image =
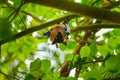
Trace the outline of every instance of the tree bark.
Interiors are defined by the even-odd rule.
[[[101,8],[99,8],[95,7],[82,4],[73,2],[74,1],[62,0],[23,0],[27,3],[29,3],[29,2],[41,5],[43,5],[56,8],[63,10],[65,10],[81,15],[83,15],[91,17],[102,20],[110,21],[116,23],[120,23],[120,13],[113,11],[108,10]]]

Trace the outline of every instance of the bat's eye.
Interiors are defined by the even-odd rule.
[[[67,31],[67,28],[64,28],[65,31]]]

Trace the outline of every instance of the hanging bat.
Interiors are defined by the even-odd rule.
[[[52,44],[63,43],[64,45],[68,45],[67,44],[68,35],[70,34],[70,29],[67,23],[63,23],[65,24],[58,24],[55,26],[49,31],[43,34],[46,36],[50,37],[50,41],[52,41]]]

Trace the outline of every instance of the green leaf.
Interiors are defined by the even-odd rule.
[[[80,51],[80,55],[83,57],[89,57],[90,55],[90,51],[91,51],[89,47],[87,46],[83,46]]]
[[[120,36],[120,29],[117,29],[113,30],[113,32],[116,36]]]
[[[98,80],[95,78],[89,78],[86,80]]]
[[[0,15],[0,19],[3,18],[7,18],[13,10],[14,9],[6,8],[0,8],[1,12]]]
[[[35,61],[31,62],[30,67],[30,71],[39,70],[41,65],[41,61],[38,57]]]
[[[41,70],[46,73],[47,72],[50,70],[51,64],[51,62],[47,59],[45,59],[41,61],[41,66],[40,70]]]
[[[25,80],[36,80],[36,78],[32,75],[31,74],[27,74],[25,78]]]
[[[20,68],[23,70],[27,70],[27,67],[25,63],[23,61],[20,65]]]
[[[20,45],[19,45],[14,42],[9,43],[9,45],[10,45],[8,49],[8,50],[10,53],[14,53],[17,52]],[[16,48],[16,46],[17,46],[17,47]]]
[[[115,51],[119,56],[120,54],[120,49],[116,49]]]
[[[70,49],[74,49],[75,48],[77,44],[72,42],[68,42],[67,47]]]
[[[97,52],[97,48],[96,44],[91,44],[90,47],[91,52],[90,53],[91,56],[95,56],[95,55]]]
[[[40,69],[41,65],[41,61],[38,57],[35,61],[31,62],[30,67],[30,73],[35,77],[40,78],[41,77],[43,73]]]
[[[83,4],[87,4],[90,5],[95,1],[93,0],[81,0],[82,5]]]
[[[42,71],[38,70],[35,70],[30,72],[33,76],[37,78],[41,78],[42,77],[44,73]]]
[[[60,77],[56,77],[55,78],[54,73],[48,73],[50,74],[45,74],[47,75],[43,76],[42,80],[60,80],[58,78]]]
[[[66,77],[66,79],[64,80],[76,80],[76,78],[74,77]]]
[[[99,52],[100,52],[103,57],[107,56],[109,52],[109,49],[107,44],[103,44],[105,45],[99,46],[97,48]]]
[[[78,66],[83,64],[83,60],[81,59],[80,55],[75,55],[72,61],[72,62],[69,67],[70,70],[74,67]]]
[[[14,6],[17,7],[20,5],[22,0],[14,0]]]
[[[53,73],[53,75],[57,80],[60,76],[60,72],[57,72]]]
[[[71,61],[73,57],[73,54],[66,54],[65,59],[66,60]]]
[[[37,11],[35,11],[36,9],[35,8],[37,5],[31,3],[29,4],[28,5],[24,7],[23,5],[23,8],[25,8],[25,10],[29,12],[33,12],[33,13]]]
[[[10,22],[9,22],[5,19],[0,19],[0,40],[2,40],[11,39],[13,35],[13,34],[11,30],[12,26],[11,26]]]
[[[117,46],[117,42],[118,40],[116,38],[112,37],[108,39],[108,45],[111,49],[115,49]]]
[[[82,5],[83,4],[85,4],[89,1],[85,0],[81,0]]]
[[[76,78],[72,77],[62,77],[58,80],[76,80]]]
[[[105,62],[104,62],[99,66],[98,70],[100,73],[104,73],[106,71],[105,66]]]
[[[69,21],[69,26],[72,28],[74,28],[76,24],[76,19],[73,19]]]
[[[120,69],[120,56],[110,56],[105,62],[105,66],[107,70],[114,71],[119,71]]]
[[[63,44],[59,44],[59,47],[61,50],[65,50],[66,48],[67,47]]]
[[[101,80],[101,75],[97,70],[94,70],[86,72],[83,76],[84,80]]]

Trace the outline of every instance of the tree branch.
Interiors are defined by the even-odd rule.
[[[68,76],[70,71],[69,72],[68,68],[70,61],[65,61],[62,65],[60,71],[60,76],[68,77],[66,76]]]
[[[30,16],[35,20],[40,23],[44,22],[43,21],[39,19],[39,18],[28,12],[23,10],[19,11]]]
[[[71,32],[74,32],[84,30],[88,30],[89,29],[94,30],[104,28],[120,28],[120,24],[106,23],[108,24],[105,23],[103,24],[93,24],[85,26],[79,26],[75,28],[71,29]]]
[[[101,62],[105,62],[105,60],[99,60],[95,61],[86,62],[83,64],[95,63]]]
[[[32,17],[33,19],[40,23],[44,22],[37,17],[32,14],[31,13],[24,10],[20,10],[19,12],[21,12]],[[12,6],[8,5],[9,6],[2,6],[2,8],[8,8],[8,7],[14,10],[16,10],[16,8]]]
[[[75,56],[75,55],[79,54],[80,50],[85,44],[85,42],[90,35],[91,34],[91,30],[87,30],[83,38],[82,39],[82,40],[79,44],[75,49],[72,54]],[[69,62],[70,61],[66,61],[62,64],[65,66],[62,66],[60,72],[61,76],[65,76],[64,77],[68,76],[70,71],[68,70],[69,64],[68,66]],[[78,75],[79,71],[80,73],[80,69],[76,68],[77,69],[77,73],[75,73],[75,76],[77,79]],[[82,66],[82,65],[81,64],[81,66]]]
[[[5,43],[16,39],[26,35],[35,31],[36,31],[49,27],[49,26],[60,22],[67,19],[72,19],[76,17],[80,17],[77,15],[72,14],[65,16],[54,20],[49,22],[47,22],[43,24],[36,26],[30,28],[18,33],[13,36],[13,38],[5,40],[1,40],[0,42],[0,45]]]
[[[29,3],[30,2],[38,4],[47,6],[56,8],[60,9],[65,10],[76,13],[80,15],[84,15],[99,19],[104,20],[110,21],[116,23],[120,23],[120,13],[108,10],[101,8],[99,8],[95,7],[82,4],[73,2],[74,1],[64,0],[25,0],[26,3]]]

